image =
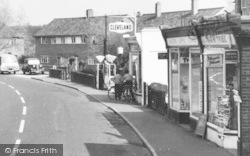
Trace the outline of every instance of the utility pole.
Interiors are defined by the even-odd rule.
[[[105,31],[104,44],[104,53],[103,51],[104,57],[107,53],[107,35],[108,37],[107,32],[107,15],[105,15],[105,23],[104,21],[105,27]]]

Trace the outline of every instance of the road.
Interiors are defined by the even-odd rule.
[[[43,82],[31,80],[29,75],[13,75],[5,74],[0,76],[0,95],[1,100],[0,119],[0,144],[63,144],[63,150],[64,156],[136,156],[148,156],[150,154],[134,132],[119,116],[103,105],[94,99],[86,95],[75,90]]]

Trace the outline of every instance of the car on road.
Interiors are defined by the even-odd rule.
[[[40,64],[40,60],[37,58],[27,58],[25,59],[24,60],[24,64],[22,68],[23,75],[24,73],[25,75],[28,71],[29,74],[40,74],[38,73],[44,74],[44,69],[42,65]]]
[[[9,73],[13,72],[15,75],[18,70],[19,72],[19,64],[16,56],[11,54],[1,54],[0,57],[0,73],[2,74],[6,72]]]

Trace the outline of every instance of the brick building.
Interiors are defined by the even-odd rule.
[[[119,34],[112,32],[108,31],[108,27],[109,23],[116,22],[120,21],[133,22],[133,21],[124,17],[127,15],[107,16],[93,16],[93,10],[86,10],[86,17],[72,18],[65,18],[55,19],[43,28],[37,33],[34,36],[36,40],[36,56],[41,59],[41,63],[45,66],[50,67],[53,65],[58,65],[72,56],[77,57],[82,60],[87,64],[95,64],[95,55],[104,55],[104,53],[116,55],[117,51],[117,47],[123,46],[125,54],[128,50],[128,46],[123,39],[123,34]],[[105,37],[108,39],[105,45]]]

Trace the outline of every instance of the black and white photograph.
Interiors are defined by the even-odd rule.
[[[250,156],[250,0],[116,0],[0,0],[0,156]]]

